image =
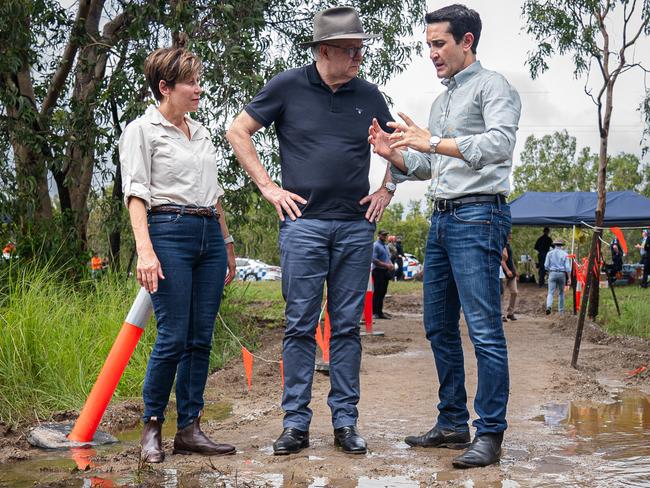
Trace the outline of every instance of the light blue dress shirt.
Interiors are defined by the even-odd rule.
[[[438,96],[431,106],[429,122],[430,133],[444,138],[454,138],[459,149],[465,160],[436,154],[421,153],[416,151],[403,151],[406,174],[391,165],[391,173],[394,182],[399,183],[408,180],[432,180],[429,196],[433,199],[451,199],[473,194],[500,194],[507,196],[510,191],[509,179],[512,168],[512,158],[521,110],[521,101],[517,92],[501,74],[483,68],[478,60],[443,83],[447,86],[447,91]]]
[[[557,247],[550,250],[546,257],[544,267],[549,272],[564,272],[571,273],[571,261],[568,257],[567,252],[560,248]]]

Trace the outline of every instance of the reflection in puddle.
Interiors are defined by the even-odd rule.
[[[224,420],[230,416],[232,411],[232,404],[225,402],[220,402],[216,403],[206,403],[204,407],[202,419],[202,424],[213,421],[220,421]],[[174,438],[177,429],[176,422],[177,415],[174,409],[168,409],[162,429],[163,438]],[[125,430],[118,433],[117,438],[122,442],[139,442],[142,429],[142,424],[140,421],[134,428]]]
[[[553,404],[544,406],[543,421],[552,428],[563,428],[565,433],[572,442],[558,450],[553,455],[544,457],[538,464],[539,472],[560,473],[571,470],[575,464],[565,456],[587,456],[594,455],[603,460],[594,470],[593,476],[605,486],[648,486],[650,478],[650,398],[634,392],[623,392],[612,403],[602,404],[595,404],[580,402],[564,404]],[[616,485],[606,485],[607,480],[616,480]]]

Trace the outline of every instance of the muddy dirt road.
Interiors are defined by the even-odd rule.
[[[630,379],[627,373],[650,360],[647,342],[615,340],[589,328],[577,371],[569,367],[574,331],[574,318],[543,315],[543,291],[532,285],[522,285],[518,321],[505,323],[510,355],[511,395],[503,461],[498,466],[464,471],[453,470],[450,459],[459,451],[409,448],[402,440],[406,435],[425,432],[434,424],[437,382],[431,351],[423,335],[419,295],[388,297],[386,307],[394,319],[376,323],[375,329],[385,331],[385,337],[363,337],[362,388],[359,428],[368,440],[370,452],[361,457],[342,454],[334,449],[329,411],[326,402],[330,379],[319,373],[315,374],[310,448],[295,456],[273,457],[271,445],[281,430],[280,379],[277,364],[255,361],[252,392],[247,392],[243,368],[238,360],[209,378],[204,428],[213,438],[237,445],[237,455],[223,458],[171,455],[172,421],[166,430],[167,461],[153,467],[138,468],[138,428],[118,434],[122,442],[114,446],[76,453],[77,459],[92,458],[88,471],[78,471],[69,454],[40,452],[27,448],[23,439],[9,432],[0,440],[0,486],[146,486],[183,487],[215,486],[322,487],[457,487],[573,486],[578,487],[650,486],[650,406],[648,378],[640,374]],[[111,406],[104,429],[133,422],[139,416],[139,402]],[[282,330],[267,333],[259,355],[273,360],[279,357]],[[477,384],[473,350],[465,334],[464,341],[470,404]]]

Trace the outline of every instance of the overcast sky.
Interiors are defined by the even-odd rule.
[[[573,65],[568,57],[559,57],[548,64],[550,68],[544,75],[533,81],[525,64],[527,54],[536,45],[522,29],[524,22],[521,12],[522,0],[464,0],[464,4],[478,11],[482,18],[483,28],[478,48],[477,57],[485,68],[497,71],[504,75],[518,91],[522,100],[522,111],[513,163],[518,164],[525,139],[532,134],[538,137],[564,129],[577,138],[578,150],[587,145],[596,153],[599,145],[596,107],[584,92],[585,80],[573,78]],[[411,116],[418,125],[426,125],[431,103],[444,89],[436,75],[433,65],[428,56],[428,51],[424,50],[422,55],[413,61],[409,68],[382,88],[394,101],[392,109],[395,118],[399,110]],[[641,156],[640,143],[644,126],[638,108],[644,93],[644,77],[639,69],[622,74],[615,87],[613,116],[609,144],[610,155],[623,151]],[[411,199],[423,199],[428,184],[424,182],[408,182],[399,185],[393,202],[407,203]],[[650,41],[645,37],[632,54],[635,60],[650,68]],[[371,167],[371,187],[376,188],[381,182],[386,165],[377,157]],[[427,4],[429,12],[447,3],[428,0]],[[420,36],[424,43],[424,26]],[[593,77],[601,75],[593,71]]]

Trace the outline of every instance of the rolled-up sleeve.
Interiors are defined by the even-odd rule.
[[[485,131],[479,134],[462,136],[455,138],[458,148],[464,159],[471,168],[478,170],[489,164],[499,163],[511,159],[514,148],[521,110],[521,101],[517,92],[501,75],[494,75],[487,80],[482,90],[482,115],[485,125]]]
[[[431,179],[431,157],[430,155],[412,151],[402,151],[406,172],[403,172],[392,164],[390,168],[392,178],[395,183],[399,183],[410,180],[427,180]]]
[[[136,123],[131,123],[126,127],[119,140],[119,153],[123,183],[122,184],[125,204],[128,206],[129,198],[134,196],[142,199],[145,203],[148,209],[151,205],[151,194],[150,190],[151,172],[151,155],[150,146],[147,140],[140,124]]]

